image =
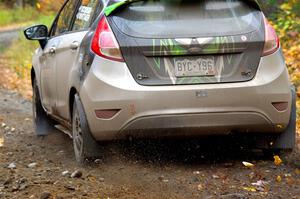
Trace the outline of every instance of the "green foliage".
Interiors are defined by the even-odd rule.
[[[271,20],[273,25],[279,34],[281,38],[281,40],[286,41],[290,38],[288,33],[294,32],[296,35],[296,33],[300,33],[300,4],[299,0],[289,0],[285,1],[279,0],[264,0],[266,1],[261,1],[264,10],[269,19]]]
[[[52,13],[47,13],[47,15],[43,15],[45,14],[39,12],[36,8],[28,6],[24,8],[9,8],[5,6],[2,4],[0,4],[0,27],[16,24],[20,24],[29,25],[38,22],[49,26],[53,20],[54,18],[54,14]]]
[[[300,64],[300,4],[299,0],[289,0],[282,3],[283,4],[276,5],[276,12],[270,13],[270,17],[272,24],[276,30],[280,38],[281,44],[285,57],[286,63],[293,83],[298,89],[298,93],[300,86],[300,70],[299,72]],[[300,105],[300,101],[298,101],[299,106]],[[275,1],[277,0],[272,0]]]
[[[296,1],[289,1],[285,3],[284,3],[279,6],[279,11],[277,15],[273,15],[274,20],[275,24],[275,28],[279,29],[277,30],[290,31],[295,31],[300,32],[300,22],[299,24],[300,16],[300,2],[296,3]]]
[[[38,46],[38,42],[30,42],[24,38],[24,36],[22,32],[20,32],[19,35],[19,39],[13,42],[13,43],[10,47],[10,48],[5,51],[4,56],[11,60],[12,63],[10,63],[12,67],[17,74],[20,78],[23,78],[26,73],[31,67],[31,62],[32,56],[35,50]]]
[[[33,6],[39,1],[37,0],[18,0],[20,1],[14,0],[0,0],[0,3],[2,3],[6,5],[7,6],[12,7],[18,3],[19,3],[21,2],[24,6],[25,4]]]
[[[30,21],[35,20],[38,18],[39,14],[35,9],[31,7],[27,7],[23,9],[22,8],[10,9],[0,6],[0,26],[5,26],[14,23],[21,23]]]
[[[26,40],[24,36],[22,31],[20,31],[18,39],[12,43],[12,44],[9,48],[5,50],[4,55],[6,57],[11,58],[11,59],[13,63],[11,64],[14,69],[18,75],[18,76],[23,77],[25,73],[25,71],[28,71],[31,67],[31,62],[32,56],[35,50],[39,45],[37,41],[30,41]],[[38,24],[42,24],[47,25],[49,28],[54,18],[54,16],[43,16],[43,15],[39,17],[39,19],[28,24],[29,25]]]

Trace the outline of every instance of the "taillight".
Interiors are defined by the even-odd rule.
[[[275,52],[279,47],[279,39],[276,33],[276,32],[272,26],[268,21],[264,15],[265,34],[265,42],[262,56],[266,56],[271,54]]]
[[[94,35],[92,42],[91,48],[93,52],[102,57],[112,60],[122,62],[124,61],[118,44],[114,35],[109,25],[105,16],[103,16],[100,20],[97,28]]]

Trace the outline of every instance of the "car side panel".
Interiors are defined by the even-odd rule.
[[[79,51],[80,46],[83,39],[87,32],[88,31],[81,31],[68,34],[61,37],[61,41],[57,49],[56,58],[56,70],[55,81],[57,82],[56,91],[56,97],[55,101],[56,109],[56,115],[66,120],[69,119],[69,110],[68,112],[69,106],[69,99],[68,95],[70,86],[68,82],[73,82],[69,80],[69,76],[73,67],[77,65],[78,62],[81,62],[82,58],[80,58]],[[77,48],[75,49],[76,44]]]
[[[55,52],[51,54],[51,50],[56,49],[60,42],[61,38],[57,37],[49,40],[42,53],[40,56],[39,60],[40,72],[40,87],[42,103],[44,107],[49,113],[53,113],[55,108],[55,97],[56,89],[55,74],[56,56]]]

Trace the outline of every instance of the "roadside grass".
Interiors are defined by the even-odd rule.
[[[5,50],[5,47],[2,45],[0,45],[0,51],[1,55]]]
[[[38,23],[43,24],[50,26],[52,21],[54,17],[54,13],[50,12],[41,12],[35,8],[33,7],[27,6],[24,8],[9,8],[0,3],[0,31],[3,31],[11,29],[23,27]]]
[[[11,66],[15,71],[20,78],[24,78],[30,69],[32,65],[31,62],[32,56],[34,52],[39,46],[38,42],[36,41],[28,41],[24,36],[23,31],[19,31],[19,37],[17,40],[13,41],[9,48],[5,50],[4,55],[9,61]],[[49,27],[50,26],[52,22],[54,17],[52,16],[47,16],[41,15],[43,16],[39,16],[38,20],[34,21],[35,22],[28,23],[28,26],[35,24],[43,24],[48,26]]]
[[[30,69],[31,65],[31,61],[34,51],[39,45],[37,41],[27,41],[22,31],[19,32],[19,37],[17,40],[13,41],[9,48],[5,50],[4,55],[4,56],[13,61],[12,67],[13,65],[13,67],[22,78],[23,74],[23,73],[19,71]],[[50,27],[51,24],[54,18],[53,16],[47,16],[41,15],[43,16],[39,16],[38,20],[35,21],[27,24],[27,26],[33,25],[36,24],[43,24],[49,27]]]
[[[40,15],[38,11],[35,9],[31,7],[25,7],[24,9],[18,8],[14,9],[8,8],[0,4],[0,27],[8,26],[9,25],[14,24],[27,23],[27,22],[36,20],[39,16]]]
[[[23,34],[21,31],[19,34],[19,38],[13,42],[9,48],[5,50],[4,55],[4,56],[7,60],[8,61],[10,66],[17,74],[19,78],[25,78],[30,70],[31,66],[31,62],[32,56],[36,48],[38,48],[38,43],[34,41],[30,42],[24,38]]]

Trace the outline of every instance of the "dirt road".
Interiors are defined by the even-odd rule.
[[[283,162],[279,167],[274,164],[272,157],[265,158],[261,153],[242,150],[238,147],[234,147],[235,141],[228,138],[229,142],[219,137],[202,142],[193,140],[163,141],[133,141],[105,144],[102,158],[84,167],[79,167],[75,162],[72,150],[72,143],[69,137],[58,132],[45,137],[36,137],[32,131],[31,103],[21,98],[18,94],[0,89],[0,118],[2,126],[0,130],[0,198],[97,198],[101,199],[114,198],[181,198],[296,198],[300,198],[300,156],[299,149],[287,156],[281,156]],[[248,161],[256,165],[250,169],[242,165],[242,161]],[[77,178],[69,177],[73,173]]]
[[[4,46],[8,46],[11,42],[12,41],[15,39],[17,39],[19,35],[19,31],[22,29],[18,27],[16,28],[9,29],[5,30],[7,29],[4,30],[0,29],[0,50],[1,48],[1,44],[4,48]]]

